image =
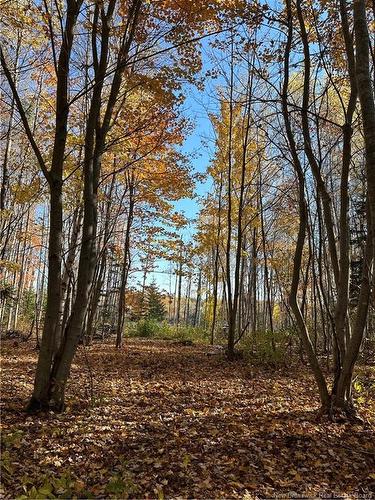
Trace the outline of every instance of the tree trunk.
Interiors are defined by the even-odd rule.
[[[330,407],[330,398],[326,382],[317,358],[302,314],[299,306],[297,297],[299,284],[304,243],[306,235],[308,221],[307,214],[307,209],[304,190],[305,190],[305,183],[303,170],[299,158],[290,122],[290,117],[288,109],[289,66],[289,58],[293,37],[293,23],[291,7],[291,1],[287,0],[286,4],[287,8],[287,21],[288,31],[284,54],[284,79],[282,93],[282,108],[284,121],[289,145],[292,157],[294,167],[298,181],[299,195],[299,227],[293,263],[292,283],[289,297],[290,305],[294,314],[297,324],[298,332],[306,353],[317,384],[322,405],[325,409]]]
[[[118,317],[116,329],[116,347],[120,348],[122,344],[125,316],[125,301],[126,289],[130,265],[130,235],[133,221],[135,201],[135,185],[134,170],[128,176],[129,200],[129,205],[126,228],[124,246],[124,255],[123,259],[118,308]]]

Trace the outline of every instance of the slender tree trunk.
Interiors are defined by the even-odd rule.
[[[122,266],[120,289],[118,308],[118,319],[116,329],[116,347],[120,348],[122,344],[125,316],[125,299],[127,282],[130,265],[130,236],[134,214],[135,198],[134,171],[128,175],[129,201],[129,205],[126,228],[124,246],[124,254]]]
[[[336,399],[335,404],[340,407],[345,407],[351,403],[351,388],[353,372],[364,334],[369,304],[371,288],[371,276],[373,264],[375,246],[374,242],[375,236],[374,226],[375,216],[375,104],[373,84],[371,79],[369,50],[370,42],[366,9],[366,2],[362,0],[354,0],[353,5],[354,30],[356,47],[356,53],[355,76],[361,108],[362,122],[365,146],[366,173],[367,189],[367,238],[361,286],[355,321],[353,330],[342,367],[342,371],[337,384]]]
[[[216,239],[215,246],[214,266],[214,270],[213,297],[213,314],[211,328],[211,345],[215,344],[214,343],[214,339],[216,322],[217,315],[218,295],[219,271],[220,244],[221,230],[221,217],[222,201],[223,179],[223,174],[221,171],[220,176],[218,198],[217,225]]]
[[[199,323],[200,310],[201,302],[201,298],[202,278],[202,271],[200,268],[199,272],[197,288],[197,294],[195,306],[194,318],[193,322],[193,326],[197,326]]]
[[[72,309],[71,315],[66,326],[61,347],[55,358],[51,373],[51,383],[49,389],[50,406],[58,411],[62,411],[64,407],[65,388],[74,356],[83,331],[97,259],[95,242],[97,227],[97,194],[101,165],[101,158],[104,151],[107,135],[110,128],[115,106],[121,86],[125,65],[134,36],[142,0],[133,0],[129,8],[126,30],[119,51],[106,106],[101,123],[102,92],[108,65],[108,59],[110,36],[110,25],[117,0],[110,0],[106,12],[101,8],[101,48],[100,59],[94,59],[95,83],[86,125],[83,168],[84,174],[84,211],[82,241],[78,270],[76,297]],[[99,7],[96,3],[94,16],[99,14]],[[93,43],[96,48],[97,39]]]
[[[182,273],[183,267],[182,256],[182,252],[180,252],[179,264],[178,271],[178,276],[177,297],[177,305],[176,320],[176,324],[178,327],[180,323],[181,303],[182,281]]]
[[[298,303],[298,291],[304,245],[306,234],[308,221],[307,214],[307,207],[305,197],[305,183],[303,170],[299,158],[290,122],[290,117],[288,107],[289,65],[289,60],[293,37],[293,22],[291,6],[291,0],[286,0],[287,14],[287,21],[288,31],[284,54],[284,79],[282,93],[282,110],[289,146],[293,161],[293,165],[297,175],[299,191],[299,227],[293,262],[293,268],[292,281],[289,299],[290,305],[296,319],[299,335],[302,342],[318,387],[319,392],[322,405],[325,409],[330,407],[330,398],[326,382],[317,358],[309,335],[308,330]]]

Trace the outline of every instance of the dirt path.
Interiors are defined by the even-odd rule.
[[[6,497],[13,498],[24,494],[33,498],[73,497],[86,498],[240,498],[334,494],[365,495],[369,498],[375,490],[374,401],[368,401],[362,409],[367,424],[354,426],[316,423],[317,402],[312,380],[298,367],[278,371],[254,368],[244,363],[228,363],[219,355],[208,355],[208,347],[181,346],[164,342],[132,341],[119,352],[111,346],[98,344],[80,351],[73,369],[67,395],[67,411],[63,415],[25,416],[22,409],[31,390],[36,357],[31,344],[4,343],[2,364],[3,450],[3,484]],[[90,372],[93,376],[93,394],[91,391]]]

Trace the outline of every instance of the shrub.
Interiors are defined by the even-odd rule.
[[[285,363],[287,356],[287,350],[290,339],[290,332],[282,330],[273,332],[266,330],[264,331],[258,331],[255,335],[246,337],[241,343],[241,347],[243,350],[246,357],[250,358],[252,362],[257,362],[261,364],[270,364],[275,365]]]
[[[170,324],[166,321],[158,321],[154,319],[146,318],[136,322],[131,322],[127,323],[126,329],[128,337],[155,338],[166,340],[189,340],[196,342],[208,343],[210,339],[210,335],[208,331],[201,327],[196,327],[189,325],[180,324],[179,326]]]
[[[177,339],[182,340],[188,340],[202,342],[206,343],[209,342],[210,338],[209,332],[205,329],[201,327],[196,327],[189,325],[180,325],[179,327],[175,327],[175,334]]]
[[[136,335],[140,337],[147,338],[153,337],[156,336],[159,330],[159,325],[157,321],[153,319],[146,319],[139,321],[136,326]]]

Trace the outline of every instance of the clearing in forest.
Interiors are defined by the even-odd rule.
[[[22,409],[31,393],[37,353],[29,342],[16,344],[10,341],[3,342],[2,415],[3,432],[2,477],[5,498],[127,498],[242,498],[336,494],[371,498],[375,488],[375,433],[374,394],[370,390],[360,408],[363,424],[352,425],[317,421],[316,412],[319,404],[313,380],[298,364],[278,369],[254,367],[244,361],[230,363],[206,346],[187,346],[166,342],[131,340],[120,351],[106,343],[79,349],[72,371],[67,394],[66,413],[26,416]]]

